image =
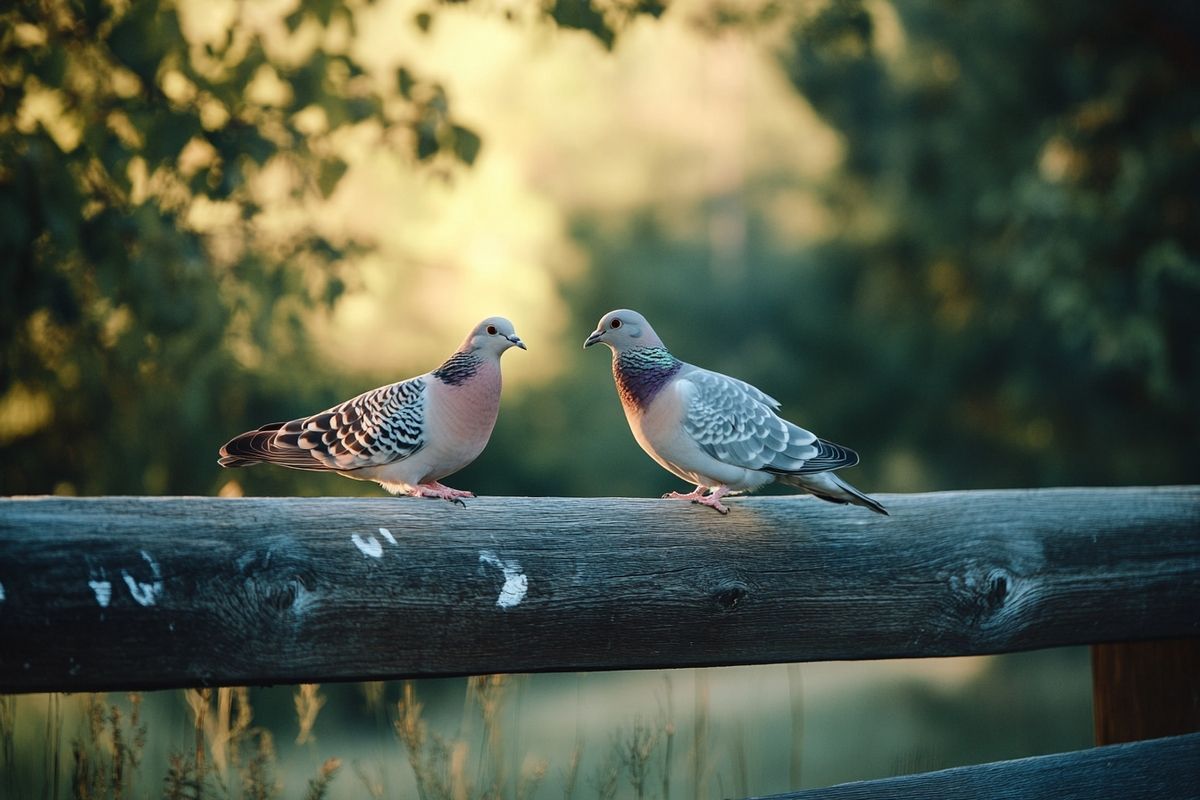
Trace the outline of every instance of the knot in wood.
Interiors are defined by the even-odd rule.
[[[274,584],[268,583],[260,587],[262,591],[264,605],[271,607],[275,610],[281,612],[290,611],[297,599],[301,587],[298,580],[293,580],[282,584]]]
[[[955,598],[954,602],[965,618],[970,620],[972,624],[978,625],[993,621],[1003,614],[1013,591],[1013,575],[1001,566],[988,569],[968,569],[965,574],[952,576],[950,580],[950,586]]]
[[[722,610],[729,611],[738,606],[749,593],[749,588],[745,583],[735,580],[728,580],[720,583],[714,591],[712,596],[716,603]]]
[[[993,570],[989,575],[986,589],[985,602],[988,609],[994,611],[1003,606],[1009,591],[1009,582],[1007,574],[1002,570]]]

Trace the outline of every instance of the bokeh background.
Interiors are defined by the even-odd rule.
[[[682,486],[637,450],[618,407],[605,354],[579,348],[598,316],[616,306],[642,310],[679,357],[752,381],[782,401],[790,418],[863,454],[848,478],[868,492],[1021,486],[1197,483],[1200,472],[1200,7],[1187,2],[770,0],[542,0],[538,2],[399,0],[21,0],[0,12],[0,493],[378,495],[375,485],[280,469],[220,470],[215,449],[241,430],[319,410],[356,392],[434,368],[485,314],[509,315],[531,350],[505,355],[506,397],[490,448],[451,483],[485,494],[650,496]],[[725,730],[743,726],[748,755],[704,779],[713,794],[787,789],[789,761],[763,755],[803,718],[805,754],[828,766],[801,770],[805,785],[1078,746],[1087,741],[1086,653],[1069,651],[935,664],[861,666],[854,690],[825,689],[816,665],[799,717],[783,707],[724,719]],[[662,674],[524,679],[511,709],[561,708],[562,686],[627,714],[663,702]],[[26,767],[53,750],[37,748],[53,703],[23,714]],[[855,719],[870,696],[873,721],[842,736],[811,721]],[[267,717],[291,714],[291,693],[280,690],[253,705]],[[1004,717],[1027,693],[1041,704],[1041,722]],[[449,695],[462,715],[465,684],[427,684],[418,694]],[[329,789],[354,798],[368,785],[344,774]],[[737,670],[711,686],[746,686],[767,680]],[[675,673],[675,689],[695,704],[691,673]],[[164,721],[185,708],[174,694],[160,701]],[[588,755],[603,762],[604,735],[592,732]],[[581,700],[569,726],[598,719]],[[340,686],[328,707],[358,707]],[[395,685],[375,707],[397,714]],[[142,777],[159,787],[166,755]],[[403,753],[384,718],[388,752]],[[548,777],[538,797],[563,793]],[[972,717],[971,732],[944,721]]]

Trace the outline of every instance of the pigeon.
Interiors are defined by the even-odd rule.
[[[497,419],[501,390],[500,356],[511,347],[527,348],[506,318],[491,316],[478,324],[445,363],[429,373],[374,389],[314,415],[285,422],[272,423],[237,436],[220,448],[219,464],[224,467],[244,467],[266,462],[295,469],[335,472],[349,478],[374,481],[393,494],[445,499],[459,503],[475,494],[445,486],[439,480],[469,465],[485,448]]]
[[[623,309],[606,313],[584,343],[584,349],[600,342],[612,349],[614,381],[627,419],[637,443],[666,470],[697,487],[689,493],[671,492],[662,497],[692,501],[728,514],[721,498],[732,492],[752,491],[771,482],[781,482],[833,503],[860,505],[881,514],[889,514],[882,505],[833,474],[833,470],[858,464],[859,456],[851,449],[828,442],[776,415],[781,403],[744,381],[683,362],[671,353],[641,313]]]

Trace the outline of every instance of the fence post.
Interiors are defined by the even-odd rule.
[[[1143,642],[1126,642],[1092,645],[1094,736],[1098,746],[1200,731],[1200,637]]]

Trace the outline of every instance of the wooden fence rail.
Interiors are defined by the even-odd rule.
[[[0,693],[369,679],[477,673],[667,667],[994,653],[1059,645],[1200,636],[1200,487],[955,492],[886,497],[890,518],[792,496],[738,500],[726,518],[690,505],[657,500],[479,499],[464,507],[409,499],[20,498],[0,500]]]
[[[759,800],[947,800],[989,798],[1018,798],[1022,800],[1095,800],[1099,798],[1118,798],[1122,800],[1158,800],[1200,797],[1200,733],[1097,748],[1081,751],[985,764],[795,792]]]

